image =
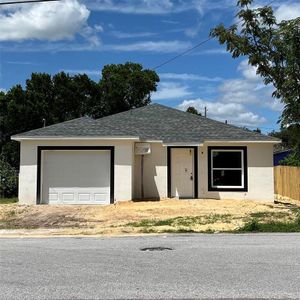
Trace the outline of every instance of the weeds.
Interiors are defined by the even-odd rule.
[[[134,222],[128,223],[124,226],[137,227],[146,227],[144,228],[150,227],[171,226],[178,227],[182,226],[185,227],[189,227],[197,225],[202,225],[213,224],[217,222],[227,223],[231,223],[230,222],[232,216],[229,214],[223,214],[225,215],[217,214],[211,214],[213,215],[203,216],[198,216],[192,217],[194,216],[179,217],[171,218],[163,220],[156,220],[146,219],[138,222]]]
[[[0,198],[0,204],[11,204],[16,203],[18,202],[18,198]]]
[[[293,221],[285,222],[276,221],[264,222],[260,222],[256,219],[253,219],[245,224],[244,226],[235,231],[236,232],[289,232],[300,232],[300,216],[296,216],[298,217]]]

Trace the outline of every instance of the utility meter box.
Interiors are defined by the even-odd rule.
[[[135,155],[146,155],[151,153],[151,147],[150,143],[135,143]]]

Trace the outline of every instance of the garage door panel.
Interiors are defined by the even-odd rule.
[[[91,200],[91,195],[88,193],[78,193],[78,200],[81,202],[90,202]]]
[[[50,151],[44,151],[42,173],[42,187],[43,203],[56,204],[110,204],[110,151],[104,150],[95,151],[77,150],[66,151],[60,150],[54,150]]]

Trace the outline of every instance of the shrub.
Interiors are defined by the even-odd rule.
[[[0,156],[0,197],[12,197],[17,195],[18,180],[18,176],[17,172],[13,167],[2,158]]]

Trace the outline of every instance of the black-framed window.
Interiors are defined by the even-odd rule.
[[[208,147],[208,191],[247,191],[248,187],[247,168],[247,147]]]

